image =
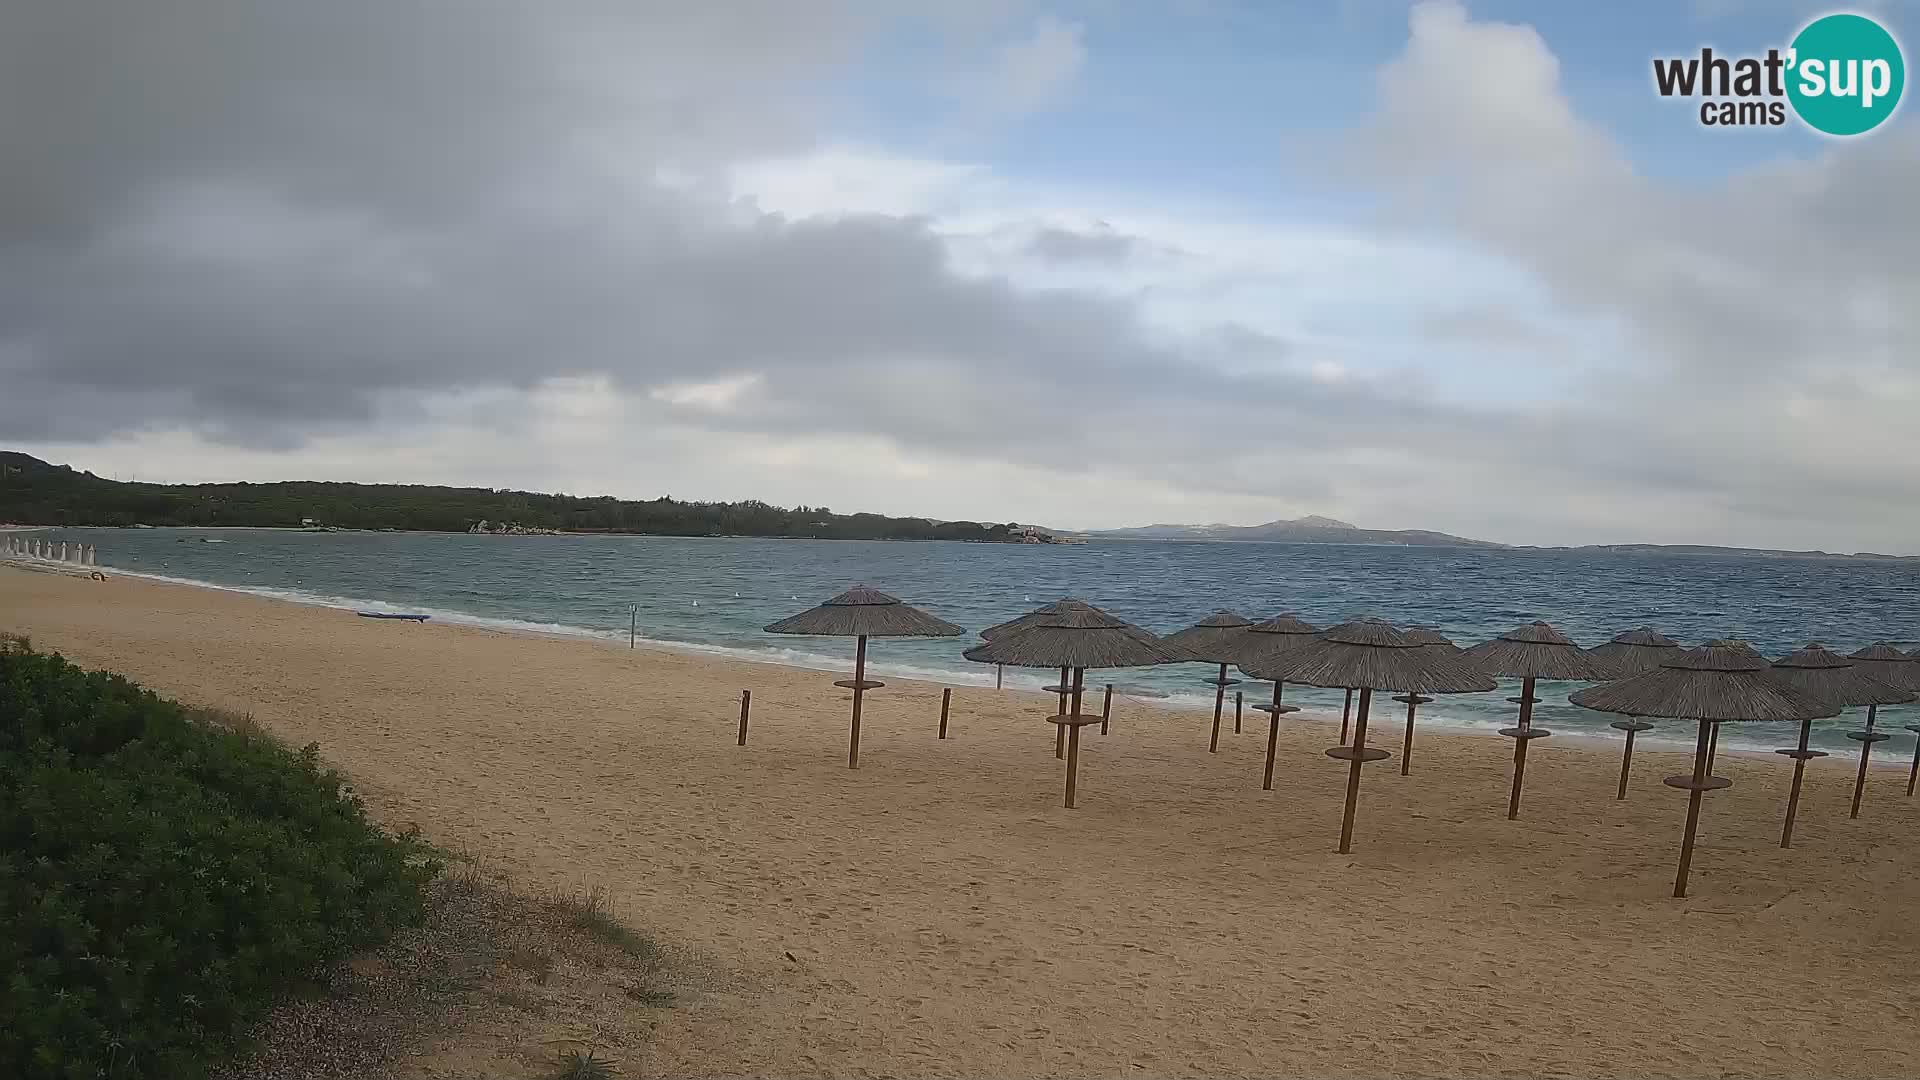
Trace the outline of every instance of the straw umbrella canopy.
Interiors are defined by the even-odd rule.
[[[1089,606],[1058,611],[1024,628],[1005,632],[983,644],[962,653],[971,661],[1029,667],[1063,667],[1073,673],[1069,712],[1047,718],[1068,734],[1065,807],[1075,807],[1080,727],[1101,722],[1098,716],[1081,714],[1084,672],[1089,668],[1127,668],[1179,662],[1185,657],[1125,621]]]
[[[1350,852],[1362,764],[1391,757],[1390,752],[1366,746],[1366,730],[1372,692],[1379,690],[1421,694],[1485,692],[1494,689],[1494,681],[1457,659],[1418,645],[1412,638],[1381,621],[1363,619],[1340,624],[1293,648],[1277,650],[1242,660],[1241,669],[1257,678],[1280,680],[1325,688],[1358,689],[1360,700],[1351,744],[1328,749],[1326,755],[1350,763],[1339,852]]]
[[[1225,688],[1240,681],[1228,677],[1228,667],[1237,661],[1246,644],[1247,632],[1254,622],[1223,608],[1190,627],[1165,636],[1162,640],[1166,647],[1191,661],[1218,665],[1218,675],[1207,681],[1217,690],[1209,746],[1209,753],[1216,753],[1222,718]]]
[[[1742,721],[1775,722],[1798,721],[1835,715],[1840,707],[1827,699],[1811,696],[1773,677],[1769,665],[1736,649],[1710,646],[1686,650],[1664,661],[1659,669],[1572,693],[1569,700],[1579,707],[1634,716],[1696,720],[1698,727],[1693,773],[1667,777],[1664,784],[1691,792],[1674,896],[1685,897],[1703,792],[1732,786],[1730,780],[1709,774],[1708,751],[1710,729],[1720,723]]]
[[[1771,663],[1771,659],[1746,640],[1738,637],[1730,636],[1719,637],[1705,643],[1708,647],[1723,648],[1729,648]]]
[[[1920,690],[1920,670],[1908,656],[1890,643],[1882,642],[1856,651],[1850,656],[1863,674],[1883,684],[1902,690]],[[1850,818],[1857,818],[1860,810],[1871,750],[1875,743],[1887,740],[1891,736],[1875,729],[1878,704],[1870,704],[1864,729],[1845,733],[1847,737],[1862,744],[1850,811]],[[1916,750],[1916,760],[1920,760],[1920,750]],[[1913,778],[1910,774],[1910,791]]]
[[[1915,700],[1915,693],[1886,684],[1865,671],[1859,661],[1835,654],[1819,643],[1811,644],[1774,662],[1772,672],[1779,681],[1809,695],[1823,698],[1842,707],[1866,705],[1872,710],[1883,704],[1895,704]],[[1797,747],[1775,752],[1796,760],[1780,845],[1789,848],[1802,785],[1806,761],[1827,754],[1808,748],[1812,718],[1802,719]],[[1862,773],[1856,779],[1853,808],[1857,816],[1867,743],[1863,740]]]
[[[847,767],[857,769],[863,696],[867,690],[880,688],[884,683],[864,678],[868,637],[930,637],[959,636],[964,630],[913,607],[884,592],[862,585],[848,590],[811,609],[765,626],[768,633],[819,636],[855,637],[857,641],[854,677],[834,684],[852,690],[852,712]]]
[[[1517,727],[1502,729],[1499,733],[1515,740],[1513,777],[1507,819],[1518,818],[1528,745],[1534,739],[1548,736],[1552,732],[1531,726],[1532,706],[1540,701],[1533,693],[1537,679],[1592,682],[1614,678],[1612,666],[1592,656],[1544,621],[1534,621],[1464,651],[1458,659],[1492,676],[1522,679],[1521,695],[1507,699],[1520,705]]]
[[[1588,649],[1589,653],[1613,666],[1619,678],[1658,668],[1663,659],[1673,655],[1680,646],[1678,642],[1648,627],[1642,627],[1618,634],[1608,642]]]
[[[1458,656],[1463,650],[1431,626],[1411,626],[1402,631],[1423,649],[1446,656]],[[1397,695],[1394,700],[1407,705],[1407,712],[1400,770],[1402,776],[1409,775],[1411,753],[1414,736],[1416,710],[1419,705],[1430,703],[1433,698],[1415,693]]]
[[[1258,658],[1291,648],[1309,639],[1317,632],[1316,628],[1291,613],[1284,613],[1249,627],[1240,662],[1242,672],[1252,674],[1245,665],[1251,657],[1257,664]],[[1271,790],[1279,720],[1282,714],[1299,711],[1299,706],[1282,704],[1284,680],[1275,678],[1272,704],[1256,704],[1255,709],[1269,714],[1270,722],[1263,779],[1263,790]]]

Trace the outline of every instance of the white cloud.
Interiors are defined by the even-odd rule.
[[[998,50],[982,88],[988,101],[997,109],[1011,113],[1026,113],[1057,104],[1078,77],[1086,58],[1082,26],[1043,15],[1034,24],[1030,36],[1007,43]]]
[[[679,381],[655,387],[647,392],[652,400],[681,407],[716,413],[733,411],[738,407],[743,396],[763,384],[764,378],[756,372],[701,381]]]
[[[837,5],[823,21],[770,4],[748,33],[704,13],[654,24],[619,7],[492,5],[449,28],[465,61],[425,88],[377,2],[248,9],[242,53],[215,44],[190,72],[139,50],[166,35],[118,34],[111,7],[73,0],[40,16],[76,20],[46,41],[120,41],[128,77],[98,86],[81,58],[0,66],[0,122],[26,166],[0,176],[0,437],[42,456],[147,479],[330,477],[783,501],[914,514],[1098,526],[1171,519],[1248,521],[1318,512],[1376,527],[1426,527],[1528,543],[1637,539],[1911,550],[1920,531],[1915,355],[1920,216],[1898,213],[1920,180],[1911,128],[1707,184],[1676,187],[1636,172],[1628,149],[1572,106],[1547,43],[1526,27],[1475,20],[1453,3],[1414,6],[1406,49],[1379,72],[1377,108],[1345,161],[1356,194],[1384,197],[1383,219],[1290,216],[1189,197],[1027,181],[973,158],[932,159],[825,141],[808,93],[862,41],[874,9]],[[1022,109],[1062,101],[1087,58],[1079,29],[1009,8],[981,21],[979,63]],[[1482,349],[1476,341],[1535,330],[1523,348]],[[100,136],[101,152],[74,152],[73,125]],[[257,79],[259,56],[282,57],[286,78]],[[77,118],[35,111],[71,95]],[[1051,231],[1106,243],[1035,244]],[[201,10],[154,0],[155,19]],[[1022,47],[995,54],[1012,26]]]

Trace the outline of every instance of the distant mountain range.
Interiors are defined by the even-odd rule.
[[[1134,528],[1085,533],[1089,537],[1124,539],[1172,539],[1342,544],[1376,544],[1431,547],[1503,548],[1507,545],[1425,530],[1382,530],[1361,528],[1353,524],[1322,516],[1308,516],[1289,520],[1278,520],[1255,526],[1157,524]]]
[[[1692,554],[1728,556],[1818,559],[1858,559],[1892,561],[1920,561],[1920,557],[1861,552],[1849,554],[1810,550],[1753,549],[1705,545],[1617,544],[1545,547],[1509,545],[1426,530],[1387,530],[1367,529],[1339,520],[1321,516],[1308,516],[1289,520],[1278,520],[1255,526],[1156,524],[1133,528],[1086,532],[1079,535],[1103,539],[1139,539],[1390,545],[1425,547],[1448,547],[1526,551],[1539,550],[1636,554]]]

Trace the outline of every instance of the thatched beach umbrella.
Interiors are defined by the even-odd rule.
[[[1218,676],[1206,681],[1217,689],[1209,747],[1209,753],[1216,753],[1222,718],[1225,688],[1240,682],[1228,677],[1229,666],[1237,662],[1244,647],[1248,629],[1253,625],[1252,621],[1230,611],[1219,610],[1192,626],[1162,638],[1165,646],[1191,661],[1218,665]]]
[[[1513,777],[1507,819],[1518,818],[1528,745],[1534,739],[1552,734],[1549,730],[1532,727],[1532,706],[1540,701],[1533,693],[1537,679],[1592,682],[1613,678],[1612,669],[1605,661],[1595,658],[1544,621],[1534,621],[1464,651],[1458,659],[1489,675],[1522,679],[1521,695],[1507,699],[1520,705],[1517,727],[1502,729],[1499,733],[1515,740]]]
[[[1432,702],[1433,698],[1415,693],[1397,695],[1394,700],[1407,705],[1407,711],[1400,772],[1402,776],[1409,775],[1417,706]],[[1422,648],[1449,657],[1459,655],[1463,650],[1431,626],[1412,626],[1402,631]]]
[[[1366,746],[1366,730],[1372,692],[1382,690],[1419,694],[1483,692],[1494,689],[1495,682],[1453,658],[1422,647],[1405,634],[1378,620],[1356,620],[1333,627],[1298,646],[1243,660],[1240,668],[1256,678],[1280,680],[1325,688],[1358,689],[1359,705],[1351,744],[1328,749],[1326,755],[1350,763],[1339,853],[1349,853],[1362,764],[1391,757],[1390,752]]]
[[[1704,643],[1707,647],[1728,648],[1761,660],[1771,665],[1772,660],[1744,639],[1731,636],[1726,636],[1710,640]],[[1708,755],[1708,768],[1710,773],[1717,759],[1717,750],[1719,734],[1719,729],[1716,725],[1710,736]]]
[[[1851,656],[1862,673],[1879,682],[1903,690],[1920,690],[1920,670],[1908,656],[1890,643],[1883,642],[1857,650]],[[1869,704],[1865,728],[1846,733],[1847,737],[1860,743],[1861,750],[1849,817],[1857,819],[1862,801],[1871,748],[1876,743],[1891,738],[1888,734],[1875,730],[1877,705]]]
[[[1844,707],[1867,705],[1871,710],[1882,704],[1895,704],[1915,700],[1915,693],[1888,685],[1862,670],[1859,661],[1837,655],[1818,643],[1811,644],[1774,662],[1772,672],[1781,682],[1809,695],[1822,698]],[[1797,748],[1774,751],[1795,760],[1794,771],[1781,839],[1781,847],[1789,847],[1807,760],[1827,756],[1824,752],[1808,749],[1812,718],[1802,719]],[[1854,809],[1858,808],[1859,786],[1856,782]],[[1863,770],[1866,745],[1863,741]]]
[[[766,633],[857,638],[854,678],[834,683],[852,690],[852,710],[848,759],[848,768],[857,768],[863,695],[865,691],[883,686],[882,682],[864,679],[868,637],[926,637],[959,636],[964,630],[908,605],[894,597],[867,586],[856,586],[809,610],[765,626]]]
[[[1081,712],[1084,673],[1087,668],[1126,668],[1178,662],[1185,658],[1130,624],[1092,607],[1062,610],[1024,628],[1000,633],[993,640],[962,653],[970,661],[1030,667],[1062,667],[1071,670],[1070,711],[1047,719],[1068,733],[1065,807],[1074,808],[1080,727],[1101,722],[1100,716]]]
[[[1314,627],[1288,612],[1249,627],[1241,659],[1241,670],[1250,674],[1245,666],[1250,657],[1257,663],[1259,658],[1297,646],[1317,632]],[[1279,719],[1285,713],[1299,711],[1299,707],[1282,703],[1284,680],[1275,678],[1272,704],[1257,704],[1252,708],[1269,714],[1270,722],[1263,779],[1263,790],[1271,790],[1277,742]]]
[[[1646,626],[1618,634],[1608,642],[1589,648],[1587,653],[1604,661],[1613,667],[1619,678],[1657,668],[1663,660],[1673,655],[1680,646],[1678,642]]]
[[[984,641],[990,641],[1002,634],[1034,625],[1046,617],[1064,610],[1084,609],[1090,606],[1083,600],[1064,597],[1040,607],[1027,614],[979,631],[978,636]],[[1058,695],[1060,713],[1064,714],[1067,710],[1069,689],[1067,685],[1068,671],[1064,668],[1060,670],[1059,684],[1043,688]],[[1056,758],[1064,757],[1064,728],[1057,731]],[[996,689],[1001,685],[999,674],[1005,665],[996,665]]]
[[[1710,776],[1707,758],[1711,727],[1729,721],[1786,722],[1836,715],[1839,706],[1796,690],[1771,675],[1768,664],[1738,650],[1714,646],[1686,650],[1664,661],[1659,669],[1572,693],[1568,699],[1579,707],[1633,716],[1696,720],[1698,727],[1693,773],[1664,778],[1664,784],[1691,792],[1674,896],[1685,897],[1703,792],[1731,786],[1731,780]]]
[[[1589,654],[1613,667],[1614,678],[1622,678],[1657,668],[1664,659],[1677,654],[1679,643],[1647,627],[1621,632],[1608,642],[1588,649]],[[1633,753],[1637,735],[1656,726],[1652,723],[1634,718],[1610,722],[1610,727],[1624,732],[1626,737],[1616,796],[1617,801],[1626,799]]]
[[[1009,632],[1033,626],[1062,611],[1081,610],[1101,610],[1078,598],[1065,597],[1045,605],[1027,614],[980,631],[978,636],[987,642]],[[1059,672],[1059,684],[1042,687],[1043,691],[1057,694],[1061,714],[1066,713],[1071,688],[1068,684],[1069,670],[1063,667]],[[1123,624],[1132,635],[1143,641],[1158,642],[1158,637],[1145,629],[1122,620]],[[1065,758],[1065,728],[1059,728],[1056,739],[1056,758]],[[995,664],[997,670],[1005,665]],[[1105,734],[1104,723],[1101,734]]]

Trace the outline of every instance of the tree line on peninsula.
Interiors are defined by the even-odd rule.
[[[305,525],[351,529],[464,532],[483,521],[562,531],[681,536],[733,536],[1022,542],[1023,531],[1016,525],[835,513],[824,507],[783,508],[759,501],[719,502],[682,501],[668,497],[639,501],[481,488],[293,481],[289,482],[175,485],[117,481],[15,452],[0,452],[0,522],[60,526],[210,526],[299,528]]]

